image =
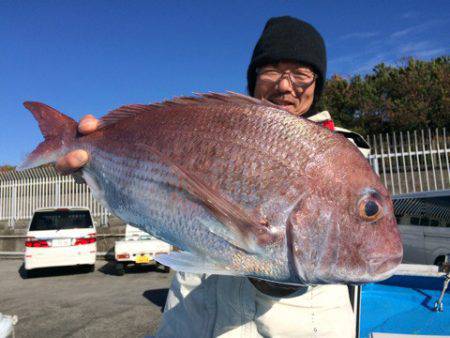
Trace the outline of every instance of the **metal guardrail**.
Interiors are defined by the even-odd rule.
[[[450,139],[445,128],[432,130],[431,129],[409,132],[403,132],[388,134],[372,135],[366,138],[370,144],[372,149],[372,153],[369,157],[369,161],[374,169],[380,176],[385,185],[393,195],[442,190],[450,189]]]
[[[35,168],[21,172],[11,171],[0,173],[0,221],[6,221],[9,226],[13,227],[18,220],[26,220],[32,217],[34,210],[39,208],[54,207],[65,207],[80,206],[89,208],[93,217],[99,217],[101,225],[106,224],[110,213],[98,202],[93,197],[89,187],[85,184],[77,184],[72,176],[62,176],[56,173],[55,169],[50,166]]]

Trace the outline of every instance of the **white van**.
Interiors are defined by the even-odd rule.
[[[24,264],[26,272],[37,268],[82,265],[87,265],[91,271],[94,271],[96,255],[97,251],[96,246],[96,229],[88,208],[53,208],[39,209],[35,211],[30,223],[25,243],[25,247]]]
[[[450,254],[450,220],[442,219],[428,215],[417,216],[404,215],[397,217],[397,221],[402,238],[404,250],[403,263],[426,264],[432,264],[440,266],[445,261],[445,256]]]

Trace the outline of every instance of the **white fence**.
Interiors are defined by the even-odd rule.
[[[369,157],[369,161],[374,169],[380,176],[385,185],[393,195],[450,189],[450,168],[449,164],[450,150],[450,142],[445,128],[441,129],[431,130],[430,129],[403,133],[381,134],[367,137],[372,149],[372,153]]]
[[[92,216],[100,218],[100,224],[106,224],[108,215],[107,210],[93,198],[89,188],[86,184],[77,184],[72,176],[61,176],[56,173],[53,167],[31,169],[23,172],[9,171],[11,172],[0,173],[0,221],[7,221],[8,226],[13,226],[17,220],[30,219],[35,209],[47,207],[61,207],[82,206],[87,207],[91,210]]]
[[[431,131],[427,130],[380,135],[372,135],[367,138],[372,148],[372,154],[369,158],[370,163],[393,195],[430,191],[450,189],[450,168],[449,164],[450,142],[445,129]],[[77,184],[71,176],[59,176],[52,167],[30,169],[20,173],[15,171],[0,173],[0,222],[6,222],[13,227],[17,220],[25,220],[30,218],[36,208],[51,207],[84,206],[90,208],[94,217],[99,217],[101,224],[107,224],[108,211],[93,199],[90,189],[84,184]]]

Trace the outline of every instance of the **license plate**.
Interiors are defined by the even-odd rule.
[[[53,239],[52,242],[52,246],[55,247],[59,247],[70,246],[71,244],[71,239],[69,238],[67,239]]]
[[[140,255],[136,257],[136,262],[137,264],[148,263],[150,262],[150,258],[149,255]]]

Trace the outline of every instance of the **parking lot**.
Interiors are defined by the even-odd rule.
[[[16,337],[139,337],[154,334],[158,326],[173,273],[165,273],[152,266],[131,269],[123,276],[116,276],[111,262],[97,261],[95,272],[91,273],[74,268],[47,269],[39,272],[32,278],[25,279],[21,260],[0,259],[0,313],[18,316],[19,320],[15,328]]]

